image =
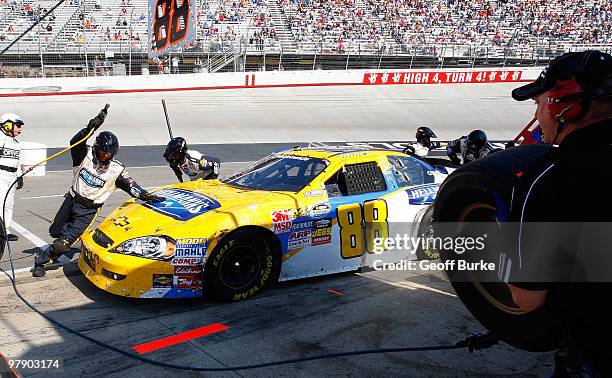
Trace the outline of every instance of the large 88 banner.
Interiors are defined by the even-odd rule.
[[[149,0],[148,23],[148,35],[149,47],[148,54],[149,58],[155,58],[167,52],[175,50],[193,41],[196,36],[196,17],[197,13],[195,0]]]

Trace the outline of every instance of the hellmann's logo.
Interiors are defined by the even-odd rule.
[[[80,172],[79,173],[79,177],[88,185],[92,187],[96,187],[99,188],[103,187],[106,181],[92,173],[85,168],[81,168]]]

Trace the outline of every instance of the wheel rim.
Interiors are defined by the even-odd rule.
[[[220,263],[220,276],[221,280],[224,285],[233,289],[241,289],[250,286],[256,279],[261,269],[261,264],[258,251],[254,248],[249,246],[237,246],[226,253]]]
[[[468,272],[467,276],[474,286],[486,300],[501,311],[514,315],[522,315],[526,313],[515,304],[512,299],[511,293],[506,284],[502,282],[479,282],[473,272]],[[468,222],[483,222],[495,220],[496,208],[488,204],[482,203],[477,203],[469,206],[462,211],[459,217],[459,223]]]

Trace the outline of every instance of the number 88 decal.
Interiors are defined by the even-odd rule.
[[[341,251],[341,256],[346,259],[362,256],[364,252],[364,246],[371,254],[374,248],[373,244],[376,238],[387,238],[389,234],[389,230],[387,220],[388,210],[386,201],[380,199],[365,202],[363,205],[357,204],[352,204],[342,205],[337,208],[337,219],[340,231]]]
[[[188,23],[190,6],[190,0],[157,0],[153,28],[155,42],[153,47],[156,49],[163,49],[167,47],[168,41],[173,45],[181,41],[186,37],[189,27]]]

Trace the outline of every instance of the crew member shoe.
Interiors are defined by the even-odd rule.
[[[19,239],[19,237],[17,235],[9,233],[7,236],[7,240],[11,242],[18,241]]]
[[[41,267],[46,264],[50,263],[53,258],[53,257],[51,253],[51,249],[47,249],[40,252],[40,253],[35,256],[35,266],[41,266]]]
[[[35,265],[31,270],[33,278],[34,277],[41,277],[45,276],[46,272],[45,268],[41,265]]]

